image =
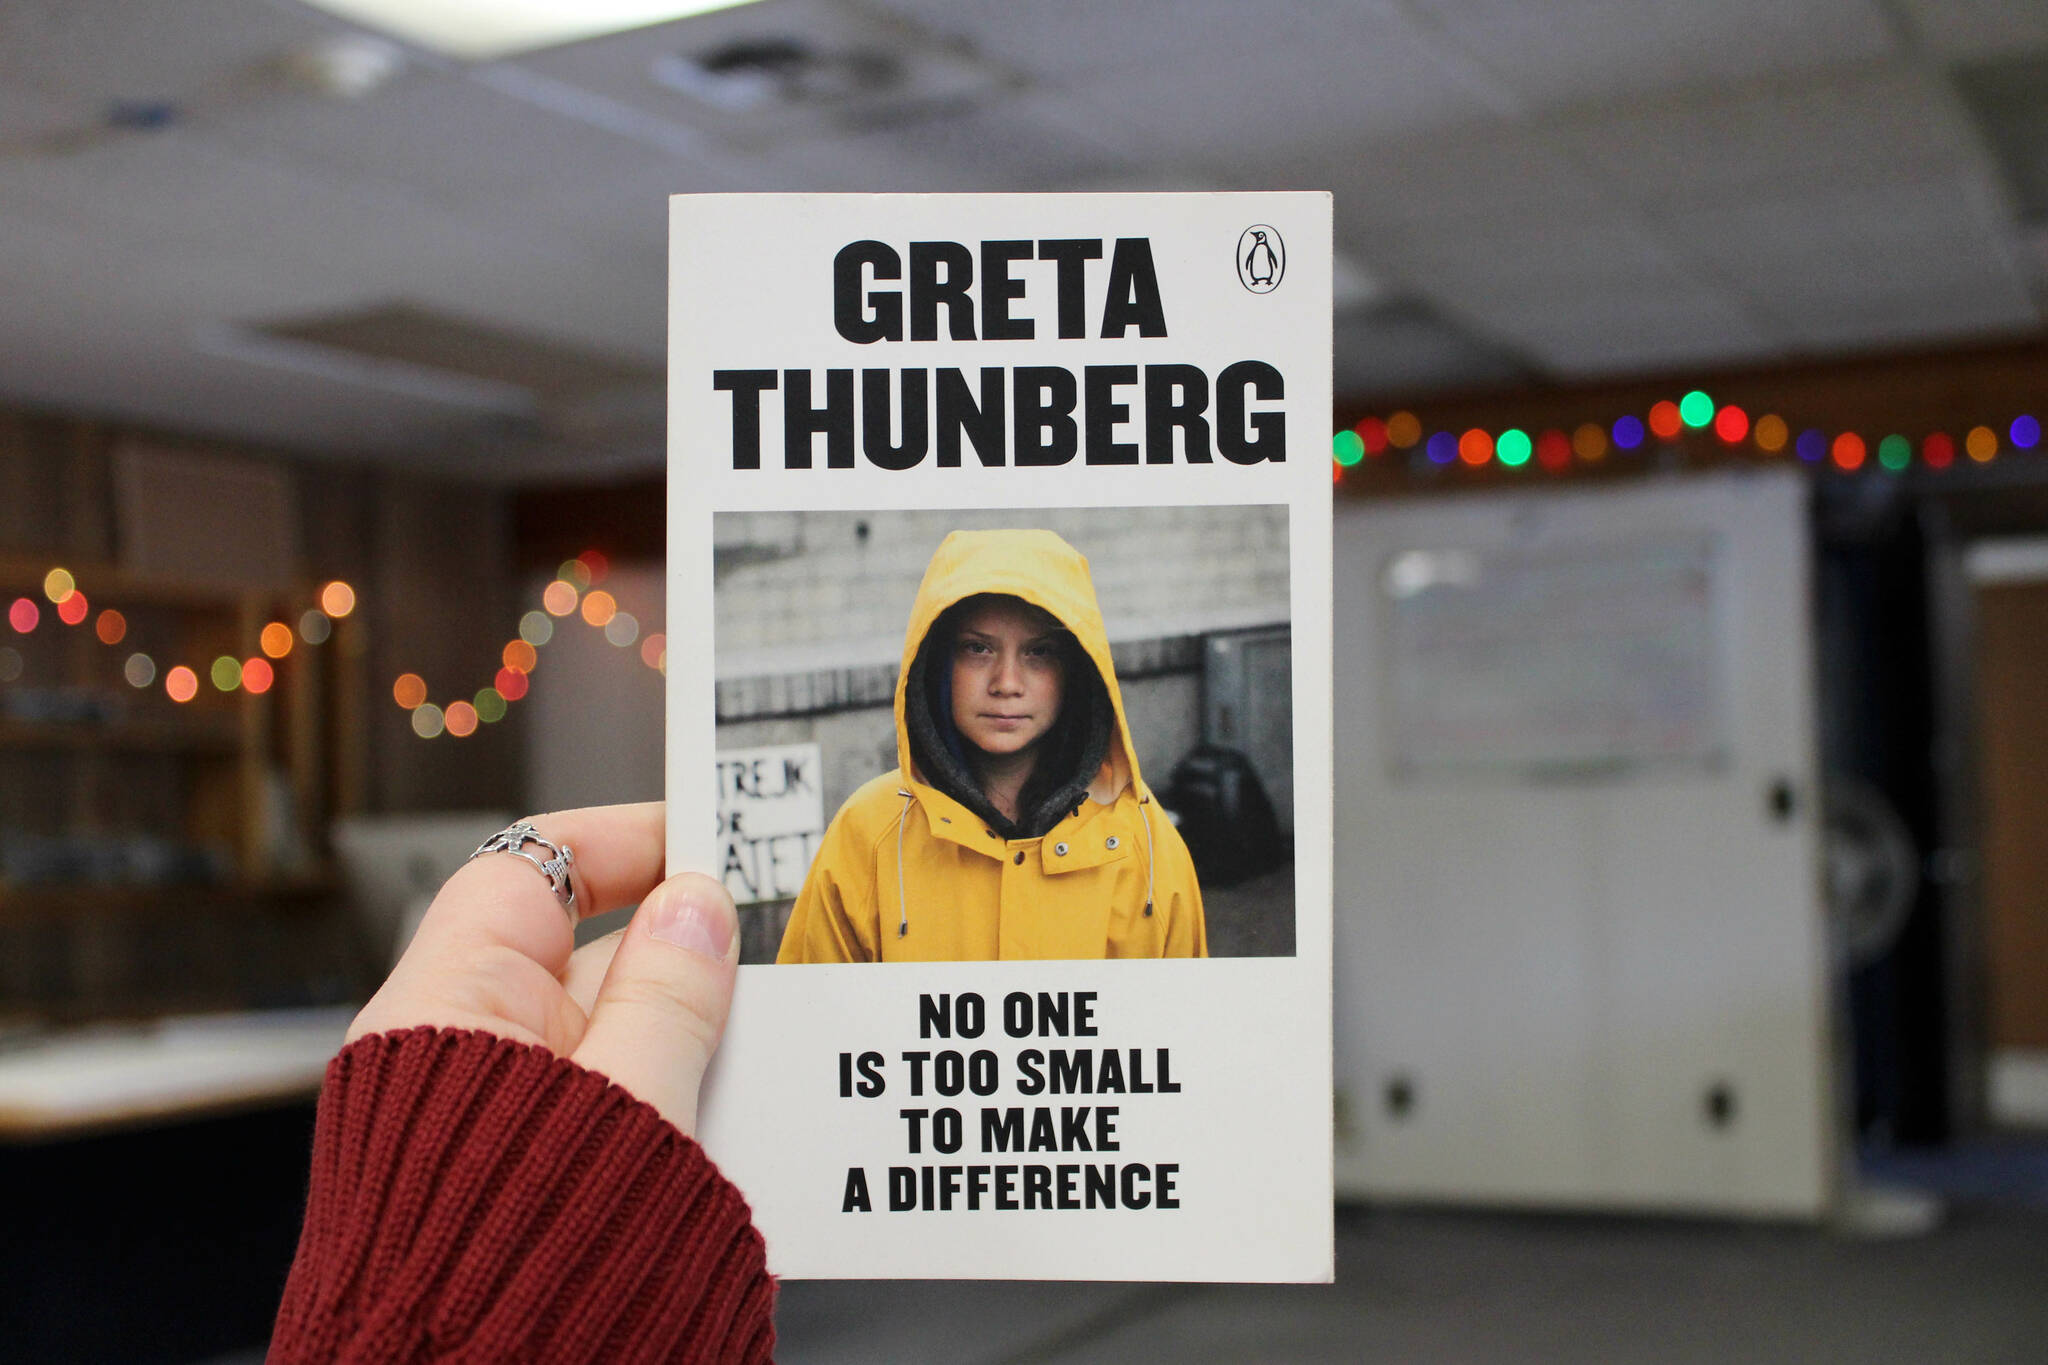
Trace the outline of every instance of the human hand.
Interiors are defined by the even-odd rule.
[[[663,880],[664,806],[650,803],[557,812],[531,820],[542,837],[573,849],[578,912],[591,916],[638,903],[629,927],[576,950],[570,920],[545,877],[523,859],[495,853],[468,862],[442,887],[392,974],[354,1020],[346,1038],[420,1026],[474,1029],[541,1046],[605,1075],[687,1133],[694,1132],[699,1085],[725,1025],[738,957],[737,912],[721,884],[694,872]]]

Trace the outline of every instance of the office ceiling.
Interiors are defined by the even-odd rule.
[[[536,476],[607,476],[659,466],[666,194],[690,190],[1333,189],[1343,267],[1336,328],[1338,393],[1358,398],[1738,364],[2040,332],[2048,315],[2048,4],[2016,0],[775,0],[494,63],[471,65],[372,42],[294,0],[10,0],[0,8],[0,397],[304,450]]]

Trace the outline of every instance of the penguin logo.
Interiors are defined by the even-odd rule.
[[[1268,224],[1254,224],[1241,234],[1236,247],[1236,271],[1243,287],[1254,294],[1270,293],[1279,286],[1284,276],[1286,265],[1286,249],[1279,232]]]

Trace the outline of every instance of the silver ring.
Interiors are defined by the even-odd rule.
[[[580,918],[572,873],[574,852],[566,843],[559,846],[540,835],[530,822],[520,821],[509,826],[484,841],[470,856],[470,861],[490,853],[507,853],[528,862],[546,877],[558,901],[568,914],[573,928]],[[543,848],[550,856],[543,859],[523,850],[529,842]]]

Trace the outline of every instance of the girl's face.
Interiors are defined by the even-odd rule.
[[[990,755],[1013,755],[1029,750],[1057,722],[1063,698],[1064,680],[1060,630],[1049,616],[1016,599],[998,599],[973,607],[960,622],[952,649],[952,720],[967,742]]]

